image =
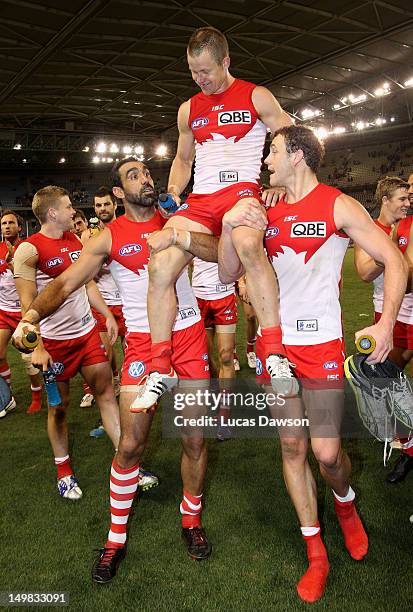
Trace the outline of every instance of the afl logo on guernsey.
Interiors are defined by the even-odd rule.
[[[130,363],[128,370],[128,374],[133,378],[137,378],[141,377],[144,373],[146,369],[144,362],[140,361],[135,361]]]
[[[125,245],[124,246],[120,248],[119,253],[120,256],[132,256],[140,252],[142,249],[141,245],[140,245],[136,243],[133,243]]]
[[[265,235],[265,239],[270,239],[276,237],[279,233],[279,228],[277,227],[269,227],[266,231]]]
[[[191,128],[194,130],[196,130],[206,126],[209,122],[209,119],[206,117],[201,117],[194,119],[191,124]]]
[[[46,267],[49,268],[56,267],[54,266],[60,265],[64,263],[64,260],[60,257],[56,257],[49,259],[46,263]]]
[[[218,113],[218,126],[221,126],[229,124],[251,124],[252,121],[251,116],[251,112],[248,110],[234,110],[232,111],[224,111]]]
[[[408,242],[406,237],[402,236],[400,237],[398,242],[400,246],[406,246]]]
[[[338,363],[335,361],[328,361],[330,362],[326,362],[323,364],[323,368],[327,370],[331,370],[338,369]]]

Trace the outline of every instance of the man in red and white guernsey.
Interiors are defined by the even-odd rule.
[[[43,320],[40,326],[41,339],[32,354],[32,363],[44,371],[52,366],[56,376],[62,403],[54,407],[49,406],[48,417],[48,433],[57,468],[58,490],[62,498],[76,500],[82,498],[82,492],[74,475],[69,455],[68,431],[66,414],[69,404],[69,382],[79,371],[93,390],[107,432],[116,449],[120,434],[119,411],[113,390],[110,367],[92,316],[89,302],[106,316],[108,330],[113,343],[117,336],[116,322],[103,300],[93,280],[87,287],[87,293],[83,283],[63,302],[59,310]],[[80,240],[71,230],[74,211],[67,191],[61,187],[49,186],[38,191],[33,198],[32,209],[41,226],[40,231],[26,239],[16,250],[14,260],[14,276],[22,308],[23,318],[16,330],[17,336],[32,321],[24,315],[36,295],[79,258],[82,247]]]
[[[103,265],[96,278],[94,279],[105,302],[111,311],[117,323],[120,337],[123,343],[126,331],[119,290],[106,265]],[[106,187],[102,185],[93,196],[94,208],[96,216],[99,220],[99,228],[97,231],[102,231],[108,223],[112,222],[116,217],[116,212],[117,204],[112,192]],[[92,313],[95,319],[100,336],[103,343],[112,367],[115,392],[118,397],[120,389],[120,379],[116,360],[116,356],[109,341],[105,324],[105,318],[99,313],[92,308]],[[87,407],[91,405],[93,401],[93,396],[88,388],[84,386],[85,393],[80,404],[81,407]],[[84,245],[97,230],[87,229],[82,233],[81,240]]]
[[[21,307],[13,276],[13,259],[15,250],[20,243],[20,235],[23,221],[19,215],[13,210],[3,210],[0,219],[1,232],[3,240],[0,244],[0,375],[10,386],[11,380],[11,371],[7,359],[7,347],[11,337],[21,318]],[[31,354],[22,354],[22,359],[31,381],[31,389],[32,401],[27,410],[28,415],[41,411],[42,393],[41,375],[31,362]],[[0,419],[16,407],[16,402],[13,396],[9,404],[0,413]]]
[[[193,259],[192,286],[201,314],[207,334],[211,376],[219,376],[221,392],[232,390],[232,382],[235,378],[234,355],[236,339],[237,310],[235,288],[235,283],[223,284],[219,279],[217,263],[203,261],[197,257]],[[217,433],[217,440],[224,441],[230,437],[230,430],[226,424],[230,410],[228,406],[220,406],[218,418],[221,424]],[[217,351],[219,362],[218,372],[212,361],[215,337],[217,342]]]
[[[76,263],[53,282],[35,299],[25,317],[33,323],[43,319],[58,308],[65,298],[97,273],[103,263],[107,263],[120,291],[127,330],[125,346],[125,356],[121,377],[120,409],[121,417],[121,440],[111,468],[110,487],[111,524],[107,541],[93,568],[92,575],[94,582],[105,583],[115,576],[119,564],[125,555],[127,524],[138,482],[139,466],[153,419],[153,411],[135,411],[134,404],[137,395],[150,369],[150,337],[146,303],[148,286],[149,236],[163,228],[165,220],[154,207],[155,197],[153,181],[146,166],[134,157],[128,157],[116,163],[112,171],[113,190],[116,197],[123,200],[126,213],[115,220],[96,236],[89,240]],[[208,384],[209,371],[206,335],[194,294],[190,285],[187,270],[183,270],[177,282],[176,289],[179,308],[175,314],[172,340],[174,349],[173,366],[179,375],[181,385]],[[202,498],[207,460],[206,449],[202,434],[189,436],[183,433],[181,471],[183,483],[183,496],[180,508],[182,516],[182,534],[190,557],[200,560],[209,557],[211,548],[201,522]],[[217,238],[200,233],[191,233],[191,253],[204,259],[217,259]],[[163,239],[174,236],[176,245],[183,248],[186,243],[186,232],[162,232]],[[163,316],[164,303],[158,309],[159,316]],[[161,377],[157,383],[163,385]]]
[[[384,360],[391,348],[392,330],[405,288],[406,270],[401,254],[384,233],[379,230],[359,203],[338,190],[318,182],[316,174],[323,156],[323,147],[312,130],[303,126],[290,126],[276,132],[266,162],[271,175],[269,182],[285,186],[285,195],[268,213],[268,225],[265,238],[265,247],[278,278],[280,294],[280,313],[285,354],[295,366],[294,371],[302,385],[302,397],[292,397],[283,405],[269,409],[278,417],[304,418],[304,410],[310,422],[311,446],[320,468],[320,473],[333,492],[335,509],[347,550],[353,559],[361,560],[368,551],[368,539],[355,507],[355,494],[350,485],[350,460],[341,446],[339,424],[344,405],[343,378],[344,349],[339,294],[342,262],[350,238],[357,242],[373,257],[385,265],[383,316],[377,324],[358,333],[369,333],[376,339],[377,345],[370,358],[373,363]],[[297,584],[298,595],[305,601],[314,602],[322,596],[329,571],[329,561],[321,536],[318,518],[316,485],[307,459],[308,445],[307,427],[283,427],[280,431],[284,478],[299,520],[303,537],[306,543],[309,567]],[[242,268],[230,241],[222,241],[220,256],[220,278],[227,283],[242,274]],[[262,365],[263,353],[257,338],[257,370],[260,382],[265,382],[265,372]],[[224,223],[234,224],[231,211],[224,216]]]
[[[406,252],[411,242],[410,236],[413,217],[406,217],[410,208],[409,195],[409,183],[398,177],[387,176],[378,182],[375,195],[376,201],[380,206],[380,214],[375,224],[388,235],[392,235],[401,252],[406,255],[408,262],[412,262],[411,255]],[[404,369],[413,356],[413,293],[409,292],[404,296],[393,331],[393,348],[389,354],[390,359]],[[374,286],[373,298],[375,315],[375,322],[379,321],[382,315],[384,294],[383,289],[383,267],[357,245],[355,245],[354,253],[355,263],[359,276],[366,282],[373,282]],[[402,445],[402,452],[396,461],[393,468],[386,478],[387,482],[394,484],[402,481],[413,468],[413,440],[403,437],[400,441]]]
[[[176,155],[171,167],[167,190],[179,205],[180,196],[190,181],[195,149],[195,159],[193,192],[168,222],[168,228],[201,232],[219,236],[222,229],[222,218],[225,212],[244,201],[260,202],[260,189],[259,180],[263,148],[267,132],[291,124],[291,120],[266,88],[234,78],[229,72],[230,60],[227,40],[221,32],[209,26],[195,30],[190,39],[187,50],[188,63],[193,79],[202,91],[182,104],[178,113],[179,138]],[[262,247],[263,227],[244,227],[230,228],[226,229],[247,272],[248,292],[261,326],[268,368],[274,380],[288,377],[284,384],[288,389],[294,380],[289,374],[288,362],[282,354],[281,333],[277,306],[278,298],[276,280]],[[176,380],[176,374],[171,367],[171,330],[176,308],[174,289],[175,282],[181,271],[192,258],[191,252],[172,247],[151,257],[148,309],[152,341],[152,372],[165,374]],[[144,410],[152,405],[159,397],[150,374],[139,403]],[[164,317],[157,317],[158,303],[165,304]]]

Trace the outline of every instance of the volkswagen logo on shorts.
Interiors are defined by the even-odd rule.
[[[338,369],[338,363],[335,361],[329,361],[324,363],[323,368],[327,370],[331,370]]]
[[[59,362],[54,362],[52,366],[52,369],[55,375],[61,375],[64,371],[65,367],[63,363]]]
[[[208,358],[208,353],[204,353],[202,356],[202,358],[204,361],[208,361],[209,357]]]
[[[184,203],[180,206],[179,206],[178,210],[185,210],[189,208],[189,204],[185,203]]]
[[[124,256],[132,256],[138,253],[142,250],[142,246],[136,243],[133,243],[122,246],[119,251],[119,255],[123,257]]]
[[[263,373],[263,366],[261,361],[257,356],[256,358],[256,372],[257,376],[261,376]]]
[[[144,362],[140,361],[133,361],[135,362],[131,362],[129,366],[128,371],[129,376],[133,378],[137,378],[141,377],[144,373],[146,369]]]
[[[406,237],[402,236],[400,237],[398,242],[400,246],[403,246],[407,245],[408,242]]]

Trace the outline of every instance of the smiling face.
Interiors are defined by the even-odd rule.
[[[410,205],[413,206],[413,173],[409,175],[408,182],[410,186],[408,190],[409,195]]]
[[[217,63],[208,50],[204,50],[198,55],[187,55],[188,63],[192,78],[201,89],[202,92],[206,95],[221,93],[228,87],[228,70],[230,63],[229,57],[225,57],[220,65]]]
[[[270,186],[285,185],[289,178],[290,178],[295,166],[293,157],[299,152],[291,153],[291,154],[287,152],[284,137],[279,133],[273,140],[270,146],[270,151],[264,162],[267,166],[270,173]]]
[[[386,209],[387,213],[393,218],[394,222],[396,222],[406,217],[410,208],[409,193],[407,188],[398,188],[391,193],[390,197],[384,196],[382,200],[382,207]]]
[[[147,167],[142,162],[136,161],[130,161],[123,164],[119,169],[119,174],[122,187],[115,186],[113,189],[114,194],[119,198],[124,200],[129,204],[146,207],[154,206],[156,198],[153,180]]]

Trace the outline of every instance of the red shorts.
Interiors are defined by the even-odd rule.
[[[210,300],[206,300],[201,298],[197,298],[198,304],[204,324],[205,328],[210,328],[216,325],[231,325],[237,322],[236,294],[232,294],[220,299]]]
[[[123,338],[126,334],[126,328],[125,321],[123,315],[122,309],[122,305],[108,305],[109,310],[111,311],[115,319],[118,326],[119,332],[119,336]],[[96,322],[96,325],[99,332],[107,333],[106,323],[106,319],[103,315],[93,308],[91,308],[92,314]]]
[[[241,199],[247,197],[254,197],[262,203],[260,196],[260,186],[254,183],[244,182],[226,187],[216,192],[208,194],[190,194],[186,200],[180,207],[178,211],[174,213],[174,217],[181,216],[199,223],[210,229],[213,235],[219,236],[222,231],[222,219],[225,213],[229,210]]]
[[[185,329],[173,332],[172,337],[172,365],[180,379],[209,379],[209,367],[207,341],[203,321],[199,322]],[[126,336],[125,356],[122,368],[121,385],[138,385],[142,383],[142,379],[148,375],[151,361],[151,339],[149,333],[137,332],[128,332]]]
[[[285,354],[289,361],[296,366],[292,369],[296,377],[302,381],[302,386],[311,389],[318,388],[343,388],[343,379],[344,375],[343,366],[345,358],[345,348],[343,339],[336,339],[331,341],[314,345],[284,345]],[[261,336],[257,335],[256,346],[256,365],[257,381],[261,384],[268,384],[270,380],[265,368],[265,363],[263,345]]]
[[[57,340],[42,338],[45,348],[53,358],[55,374],[58,381],[66,381],[72,378],[84,367],[108,361],[106,352],[100,338],[96,325],[91,331],[81,337],[65,340]]]
[[[396,320],[393,331],[393,343],[395,347],[406,349],[413,350],[413,325],[402,322]],[[381,319],[381,313],[374,312],[376,324]]]
[[[21,311],[10,311],[0,310],[0,329],[6,329],[14,332],[18,325],[21,319]]]

